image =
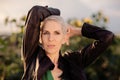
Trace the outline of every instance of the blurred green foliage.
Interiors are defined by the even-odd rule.
[[[13,19],[9,19],[8,16],[5,20],[5,25],[8,25],[13,23],[14,24],[19,28],[19,32],[15,33],[13,33],[9,36],[2,36],[1,34],[0,41],[0,80],[20,80],[22,76],[23,72],[23,65],[21,59],[21,46],[22,42],[23,30],[24,26],[25,16],[24,16],[19,20]]]
[[[105,52],[92,64],[85,69],[87,75],[87,79],[90,80],[120,80],[120,61],[119,63],[120,59],[120,38],[119,36],[115,36],[115,40],[114,38],[113,42]],[[83,20],[75,19],[71,19],[67,21],[72,25],[77,27],[81,27],[84,22],[98,26],[99,26],[104,29],[108,29],[107,24],[109,20],[107,17],[107,16],[104,15],[102,11],[98,11],[100,12],[94,13],[91,17],[85,18],[81,19]],[[82,37],[76,36],[77,37],[73,37],[70,42],[71,43],[70,46],[64,46],[63,51],[65,51],[65,49],[72,50],[77,50],[81,49],[85,46],[91,43],[93,40]]]
[[[22,38],[24,30],[24,24],[26,17],[27,16],[24,16],[19,19],[20,20],[14,19],[9,19],[9,17],[8,16],[5,20],[5,25],[11,24],[14,23],[18,28],[19,26],[20,31],[17,33],[13,33],[9,36],[1,36],[0,39],[0,80],[20,80],[22,76],[23,72],[23,66],[21,58],[21,50]],[[116,36],[111,46],[96,60],[94,64],[92,64],[87,68],[85,69],[88,80],[120,80],[120,63],[119,65],[120,57],[120,37]],[[107,24],[109,20],[102,12],[103,11],[99,11],[99,12],[94,14],[90,17],[84,18],[80,20],[78,19],[70,19],[69,18],[68,23],[77,27],[81,27],[84,22],[95,25],[100,26],[105,29],[107,28]],[[82,48],[87,45],[93,41],[92,39],[88,39],[84,37],[74,36],[76,37],[72,37],[70,41],[70,46],[68,46],[64,45],[62,49],[63,52],[67,50],[69,51],[70,50],[74,51]]]

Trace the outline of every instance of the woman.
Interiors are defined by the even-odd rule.
[[[109,31],[101,29],[101,28],[85,23],[83,24],[82,28],[78,28],[72,27],[71,26],[67,27],[67,26],[63,19],[59,16],[55,16],[55,15],[59,15],[59,10],[53,9],[53,7],[51,11],[57,11],[52,14],[49,14],[45,12],[46,8],[42,11],[40,7],[42,6],[35,6],[35,7],[31,9],[28,15],[28,17],[26,21],[26,31],[24,35],[23,42],[23,49],[24,69],[24,74],[22,80],[86,80],[84,69],[85,68],[90,64],[109,46],[113,39],[113,33]],[[73,52],[62,55],[61,54],[60,50],[62,46],[62,44],[68,43],[70,37],[74,36],[76,35],[80,35],[89,38],[96,39],[96,41],[85,47],[80,51]],[[43,21],[43,24],[40,25],[40,22]],[[40,10],[41,12],[38,11]],[[52,15],[54,16],[49,16]]]

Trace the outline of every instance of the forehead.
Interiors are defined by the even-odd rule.
[[[50,31],[57,30],[62,30],[62,26],[59,22],[51,20],[47,21],[46,21],[43,26],[43,30],[47,30],[49,31],[52,30]]]

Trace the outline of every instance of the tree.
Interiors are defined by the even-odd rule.
[[[11,20],[7,17],[5,20],[5,25],[14,24],[15,24],[15,26],[19,27],[20,31],[17,33],[13,33],[9,36],[5,37],[7,36],[0,37],[0,45],[1,43],[0,52],[0,65],[1,63],[0,70],[0,80],[20,80],[23,73],[23,65],[21,59],[21,54],[20,56],[21,50],[20,52],[21,48],[22,40],[24,24],[23,24],[25,20],[26,17],[24,16],[21,18],[20,19],[18,22],[16,19],[11,19]]]

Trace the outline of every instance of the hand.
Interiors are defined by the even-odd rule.
[[[77,28],[71,25],[68,25],[67,30],[66,43],[66,45],[69,45],[69,39],[74,36],[79,35],[81,35],[81,28]]]

